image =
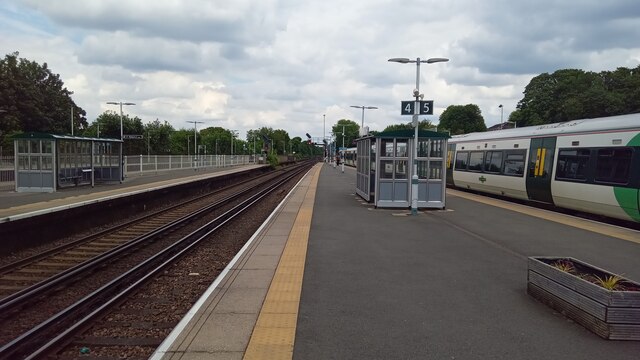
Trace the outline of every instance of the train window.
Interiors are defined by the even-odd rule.
[[[556,171],[556,179],[573,180],[583,181],[586,180],[586,174],[591,152],[590,149],[572,149],[568,150],[560,150],[558,154],[558,161]]]
[[[469,152],[465,151],[458,151],[456,155],[455,166],[455,170],[466,170],[467,168]]]
[[[503,155],[502,151],[488,151],[486,155],[485,160],[484,171],[492,173],[499,173],[502,168],[502,159]]]
[[[632,156],[633,153],[631,148],[606,148],[597,150],[596,174],[595,177],[596,182],[619,184],[627,184],[629,179]]]
[[[503,174],[511,176],[524,176],[524,167],[526,151],[521,150],[517,151],[515,150],[513,151],[506,151],[504,157],[504,163]]]
[[[484,151],[474,151],[470,153],[468,169],[471,171],[482,171],[482,167],[484,155]]]

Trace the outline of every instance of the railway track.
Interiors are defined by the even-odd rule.
[[[179,215],[166,216],[166,212],[157,213],[155,217],[141,220],[124,227],[119,227],[106,235],[91,241],[95,245],[88,246],[86,242],[69,250],[53,254],[45,263],[52,263],[58,257],[69,257],[68,251],[91,254],[90,259],[4,298],[0,304],[1,321],[6,324],[13,324],[8,328],[4,327],[0,336],[4,345],[0,348],[0,358],[38,358],[59,350],[65,344],[75,344],[70,338],[78,332],[89,329],[96,319],[102,316],[114,306],[122,303],[131,294],[152,278],[164,273],[167,280],[176,279],[166,275],[178,260],[218,232],[234,219],[260,204],[263,199],[278,193],[279,186],[283,183],[290,183],[304,171],[309,168],[308,164],[296,170],[292,169],[278,177],[273,177],[259,187],[254,183],[246,183],[243,190],[221,196],[214,203],[209,197],[183,205]],[[145,348],[146,352],[153,351],[188,307],[176,304],[175,295],[189,299],[180,303],[191,304],[198,297],[185,295],[192,293],[196,295],[197,290],[177,290],[171,285],[169,295],[159,296],[153,291],[136,304],[179,306],[181,311],[172,310],[169,315],[165,315],[166,321],[118,320],[127,317],[121,314],[113,318],[120,327],[130,331],[135,328],[147,333],[150,327],[156,326],[157,337],[122,336],[124,330],[116,332],[119,336],[107,339],[103,336],[85,337],[82,343],[99,344],[132,349]],[[204,287],[216,271],[220,271],[240,247],[243,241],[229,243],[223,239],[213,246],[214,259],[203,264],[210,265],[208,277],[201,277],[199,272],[190,271],[185,275],[195,280],[196,289]],[[196,210],[191,208],[192,203],[210,203]],[[38,268],[43,260],[37,260],[30,265]],[[76,292],[84,294],[69,299],[69,294]],[[51,268],[40,266],[48,270],[42,273],[52,273]],[[144,315],[146,311],[137,311],[138,315]],[[34,292],[34,287],[43,289]],[[113,324],[108,327],[113,330]]]

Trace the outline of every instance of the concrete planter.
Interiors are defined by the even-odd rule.
[[[560,257],[528,257],[528,277],[527,290],[529,294],[567,316],[605,339],[618,340],[640,340],[640,284],[623,278],[619,283],[627,287],[625,291],[609,290],[584,279],[594,276],[603,277],[617,275],[572,258]],[[571,273],[559,269],[554,266],[559,261],[569,261],[574,265],[575,271]]]

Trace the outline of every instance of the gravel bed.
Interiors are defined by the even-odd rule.
[[[269,196],[258,205],[231,224],[226,226],[200,246],[171,267],[161,276],[148,283],[127,301],[107,315],[60,354],[60,358],[72,358],[80,353],[81,349],[90,349],[90,354],[82,357],[99,358],[130,358],[134,357],[147,358],[164,339],[237,253],[299,179],[288,182],[285,190],[281,190]],[[132,342],[131,346],[106,346],[95,340],[105,338],[127,339]],[[140,340],[150,342],[145,346],[135,342]]]

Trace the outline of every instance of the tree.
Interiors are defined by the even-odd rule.
[[[110,110],[108,110],[98,116],[95,121],[80,133],[84,136],[116,139],[120,139],[121,132],[120,127],[121,123],[120,114]],[[123,155],[136,155],[147,154],[147,142],[143,140],[146,131],[141,119],[138,116],[131,118],[125,113],[122,118],[123,135],[142,135],[143,139],[124,139]]]
[[[591,118],[626,114],[640,112],[640,65],[633,69],[620,67],[614,71],[605,71],[598,73],[585,71],[577,69],[564,69],[558,70],[551,74],[543,73],[533,78],[524,90],[524,97],[518,103],[516,112],[511,114],[510,121],[516,121],[518,126],[536,125],[560,122],[583,118]]]
[[[73,119],[74,130],[81,130],[87,127],[86,112],[75,104],[71,98],[72,92],[65,87],[59,75],[51,72],[46,63],[42,65],[22,58],[18,59],[19,53],[15,52],[6,56],[0,62],[0,109],[4,110],[0,130],[3,134],[12,131],[28,131],[67,134],[71,134],[71,120]]]
[[[152,155],[172,155],[171,140],[171,136],[174,131],[173,127],[166,121],[162,123],[158,119],[144,126],[144,143],[147,148],[147,154]]]
[[[413,130],[414,128],[411,122],[404,124],[393,124],[386,127],[383,131],[383,132],[400,130]],[[427,119],[422,119],[424,120],[419,121],[419,130],[434,130],[434,126],[431,122],[431,121]]]
[[[359,132],[360,126],[355,122],[351,120],[345,119],[340,119],[332,128],[332,133],[336,141],[336,148],[339,148],[343,146],[348,148],[354,146],[355,139],[359,138]],[[344,134],[342,133],[344,128]]]
[[[475,132],[486,131],[486,126],[480,110],[478,106],[474,104],[469,104],[465,105],[451,105],[440,115],[438,128],[448,129],[451,135],[461,134]]]

